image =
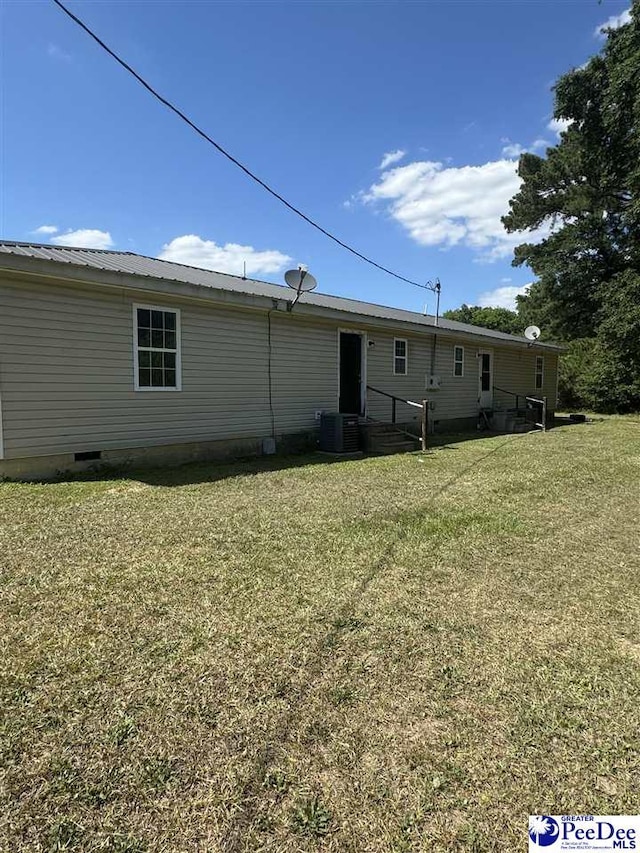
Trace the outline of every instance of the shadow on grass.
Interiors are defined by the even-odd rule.
[[[210,483],[237,477],[248,477],[265,473],[320,465],[341,464],[377,456],[373,454],[356,457],[352,454],[327,454],[316,451],[308,451],[304,453],[254,457],[242,457],[227,461],[215,460],[203,460],[161,467],[143,466],[134,464],[110,465],[98,465],[81,472],[64,472],[53,478],[29,480],[29,482],[43,485],[76,482],[135,480],[149,485],[163,487],[177,487]],[[500,437],[506,434],[487,430],[429,434],[426,457],[433,450],[455,451],[457,445],[470,441]],[[585,426],[563,417],[557,417],[553,426]],[[417,440],[415,454],[422,454]]]
[[[375,457],[379,454],[331,454],[318,451],[308,451],[303,453],[278,454],[269,456],[249,456],[226,460],[205,460],[160,466],[140,465],[135,463],[125,464],[99,464],[80,472],[62,472],[56,477],[28,481],[44,485],[73,482],[111,481],[132,480],[159,487],[178,487],[208,483],[239,477],[247,477],[276,471],[307,468],[311,466],[343,464]],[[486,438],[499,434],[487,432],[429,436],[428,451],[436,448],[454,450],[450,445],[473,439]],[[415,453],[421,453],[417,441]]]
[[[182,464],[175,467],[153,468],[130,468],[127,477],[152,485],[165,487],[191,485],[239,477],[249,477],[260,474],[285,470],[306,468],[317,465],[342,464],[353,460],[350,458],[324,455],[319,452],[309,452],[302,454],[292,454],[241,458],[227,461],[213,460]]]
[[[68,483],[113,482],[125,480],[136,481],[159,487],[178,487],[188,485],[195,485],[238,477],[248,477],[264,473],[308,467],[313,465],[343,463],[352,459],[324,455],[319,452],[309,452],[302,454],[281,455],[252,457],[239,457],[228,460],[203,460],[159,466],[131,464],[104,464],[94,465],[84,471],[68,472],[60,472],[54,477],[28,479],[23,481],[18,478],[6,478],[5,482],[25,482],[44,486]]]

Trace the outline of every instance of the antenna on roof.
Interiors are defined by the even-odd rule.
[[[309,292],[313,290],[317,287],[317,282],[314,276],[310,274],[304,265],[299,265],[297,270],[288,270],[285,274],[285,283],[292,289],[296,291],[296,296],[293,302],[287,301],[287,310],[292,311],[303,292]]]
[[[438,326],[439,316],[440,297],[441,289],[441,284],[439,278],[435,278],[435,282],[428,281],[425,286],[425,287],[436,294],[436,306],[435,325]]]

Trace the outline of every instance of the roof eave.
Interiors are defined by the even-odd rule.
[[[171,297],[257,310],[288,310],[284,287],[282,297],[253,294],[215,286],[183,282],[177,280],[103,269],[84,264],[3,253],[0,257],[0,270],[40,279],[54,279],[80,285],[85,284],[98,287],[144,292],[160,293]],[[443,337],[464,341],[481,342],[489,346],[509,346],[562,352],[563,348],[555,344],[539,342],[533,344],[525,339],[514,336],[496,337],[492,334],[484,334],[482,327],[463,329],[449,329],[433,323],[423,323],[407,319],[391,318],[305,302],[303,297],[296,305],[294,312],[308,317],[329,318],[342,322],[377,327],[411,329],[420,334],[437,334]]]

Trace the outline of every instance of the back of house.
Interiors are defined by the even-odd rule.
[[[498,332],[403,310],[316,293],[306,293],[292,309],[292,292],[288,288],[127,253],[8,242],[0,242],[0,477],[45,476],[99,462],[144,461],[158,463],[260,452],[275,445],[284,448],[315,441],[322,412],[353,413],[364,423],[393,421],[414,430],[421,412],[409,403],[428,399],[429,429],[447,431],[475,427],[481,412],[504,426],[508,414],[524,407],[526,397],[546,398],[549,418],[556,407],[558,347]]]

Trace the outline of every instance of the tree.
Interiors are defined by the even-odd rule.
[[[555,117],[568,123],[557,145],[548,149],[545,158],[528,153],[522,155],[517,169],[523,182],[502,222],[510,233],[544,227],[549,235],[538,244],[524,243],[515,249],[514,265],[528,264],[538,277],[525,296],[518,298],[519,314],[540,324],[547,336],[566,340],[595,339],[599,342],[590,359],[590,399],[602,406],[640,407],[640,389],[635,379],[640,373],[640,348],[632,346],[628,335],[619,329],[635,329],[640,305],[632,299],[640,269],[640,0],[633,0],[630,23],[610,31],[602,51],[581,68],[562,76],[555,87]],[[604,383],[621,383],[619,392]]]
[[[585,380],[587,398],[595,409],[601,411],[632,411],[640,409],[640,275],[629,269],[614,280],[610,295],[601,313],[602,319],[597,333],[594,365]]]
[[[517,335],[522,335],[525,327],[518,313],[501,307],[493,307],[471,306],[464,304],[459,308],[445,311],[442,316],[447,319]]]

